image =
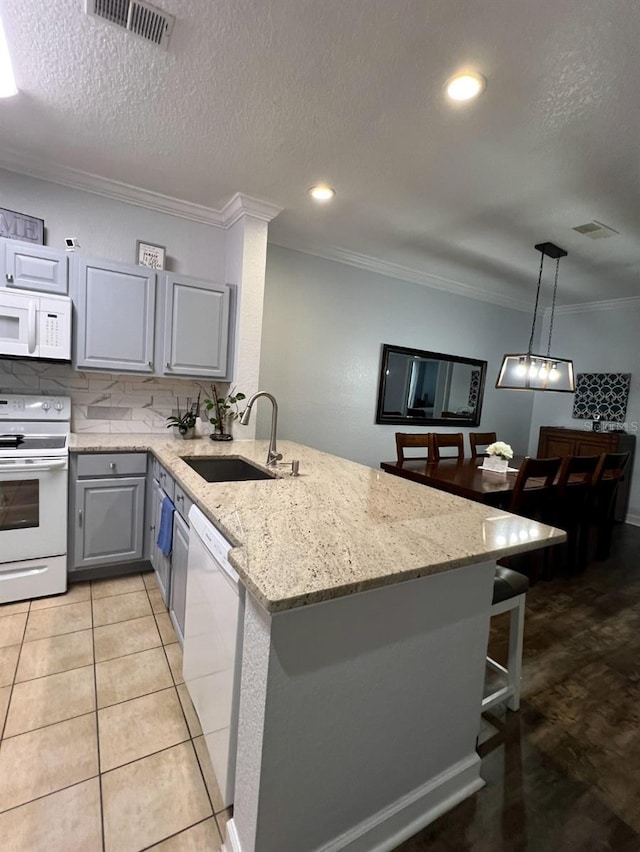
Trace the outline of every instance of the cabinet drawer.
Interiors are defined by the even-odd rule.
[[[165,494],[171,498],[171,500],[175,502],[175,483],[171,475],[159,464],[158,481]]]
[[[184,492],[180,486],[176,484],[175,487],[175,498],[174,502],[177,510],[185,522],[188,522],[188,515],[193,503],[190,497]]]
[[[147,467],[147,453],[96,453],[94,454],[82,454],[78,456],[77,467],[77,477],[87,477],[116,476],[140,474],[145,474]]]

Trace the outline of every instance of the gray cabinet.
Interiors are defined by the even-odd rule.
[[[165,291],[162,372],[168,375],[220,378],[226,377],[228,366],[229,323],[230,303],[230,288],[224,285],[168,274],[165,278]]]
[[[102,369],[117,373],[127,372],[150,373],[154,372],[154,334],[156,291],[156,272],[145,267],[90,260],[78,256],[74,259],[73,280],[73,294],[76,310],[74,360],[74,367]]]
[[[143,559],[143,533],[145,477],[108,477],[76,481],[75,502],[74,569]]]
[[[2,239],[0,243],[0,284],[8,287],[64,295],[68,294],[68,258],[64,250],[13,240]]]
[[[173,538],[173,545],[171,561],[171,586],[169,611],[181,644],[183,644],[186,600],[187,569],[189,541],[189,527],[176,511],[174,515]]]

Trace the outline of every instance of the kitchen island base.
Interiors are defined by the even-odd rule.
[[[479,729],[495,562],[483,562],[283,612],[267,613],[249,593],[246,602],[234,814],[226,829],[225,852],[320,852],[390,850],[483,786],[475,745]]]

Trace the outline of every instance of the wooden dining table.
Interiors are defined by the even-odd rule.
[[[453,458],[443,458],[436,462],[414,459],[406,459],[401,463],[394,461],[383,461],[380,465],[383,470],[394,475],[476,501],[502,507],[509,503],[510,494],[513,489],[518,469],[525,457],[521,456],[509,460],[509,466],[516,470],[504,474],[481,469],[483,457],[461,459]]]

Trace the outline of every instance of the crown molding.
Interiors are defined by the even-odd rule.
[[[14,151],[3,149],[0,153],[0,167],[10,171],[147,209],[195,222],[225,229],[229,228],[245,214],[268,222],[280,213],[283,208],[237,192],[221,210],[208,207],[69,167],[48,162]]]
[[[640,308],[640,297],[630,297],[624,298],[589,302],[578,304],[555,306],[555,315],[565,315],[616,310],[625,310],[631,308]],[[548,306],[545,310],[545,314],[549,314],[551,309]]]
[[[310,246],[299,247],[270,240],[270,244],[348,265],[391,278],[418,284],[434,289],[519,311],[532,312],[532,306],[529,302],[498,294],[490,293],[478,287],[444,277],[366,255],[361,254],[336,246],[325,248]]]

